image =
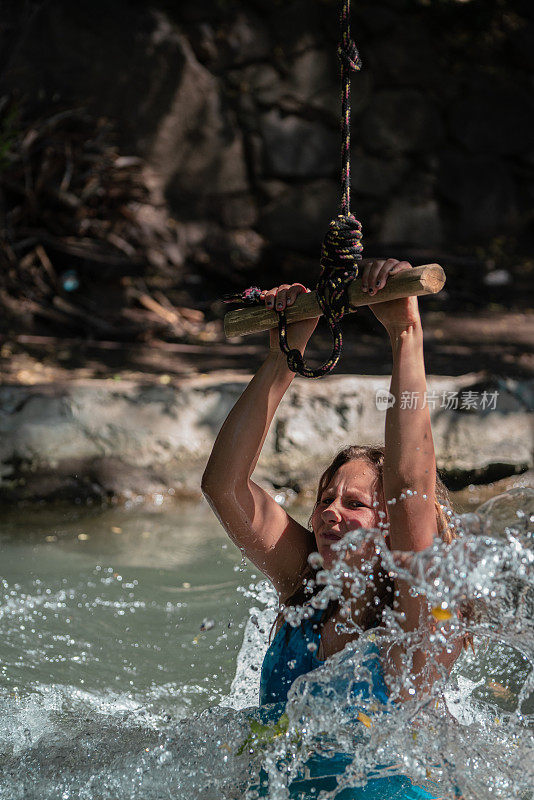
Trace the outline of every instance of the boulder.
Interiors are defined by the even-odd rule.
[[[263,143],[264,176],[284,178],[308,178],[331,177],[339,167],[340,157],[340,141],[339,134],[317,122],[307,121],[293,114],[285,115],[274,109],[260,117],[260,131]]]
[[[532,149],[532,120],[534,116],[534,104],[531,93],[520,88],[509,85],[498,87],[493,84],[477,86],[468,89],[464,96],[450,107],[450,129],[454,138],[473,154],[496,154],[519,155]]]
[[[402,17],[392,9],[387,8],[382,4],[378,5],[374,4],[367,4],[361,6],[358,10],[358,25],[362,25],[371,35],[384,34],[402,23]]]
[[[255,63],[229,72],[228,79],[235,92],[241,107],[245,104],[245,110],[257,113],[256,104],[261,107],[266,106],[270,107],[276,104],[280,97],[280,88],[281,78],[280,73],[269,63]]]
[[[259,232],[275,247],[295,249],[306,252],[319,251],[330,220],[336,215],[340,194],[339,186],[335,181],[319,180],[310,182],[304,182],[298,185],[286,186],[261,210],[258,225]]]
[[[141,155],[145,153],[161,120],[169,110],[177,87],[181,80],[186,61],[180,36],[164,14],[142,4],[132,4],[124,0],[109,3],[101,0],[89,3],[38,3],[30,16],[26,10],[14,38],[17,43],[0,81],[0,93],[18,91],[28,104],[47,104],[47,109],[86,106],[98,116],[108,116],[117,123],[118,134],[122,147],[131,148]],[[16,14],[13,10],[3,9],[6,16]]]
[[[441,156],[436,189],[437,194],[447,200],[455,211],[453,223],[455,241],[470,241],[479,236],[494,236],[496,232],[511,227],[518,219],[518,203],[513,178],[505,162],[495,157],[487,156],[468,156],[457,151],[445,151]]]
[[[98,495],[130,498],[159,492],[180,495],[199,494],[200,478],[219,428],[248,381],[244,378],[206,377],[184,380],[180,386],[147,386],[125,381],[79,381],[63,385],[8,386],[0,387],[0,496],[5,500]],[[363,377],[330,376],[317,382],[298,380],[290,388],[277,413],[256,470],[256,478],[267,486],[285,486],[311,490],[335,451],[349,443],[383,443],[385,411],[376,396],[389,387],[387,376]],[[498,386],[468,375],[457,378],[431,377],[428,382],[428,396],[439,468],[456,476],[465,475],[471,483],[473,473],[523,470],[533,465],[533,432],[531,423],[534,383],[511,381]],[[473,408],[474,392],[478,406]]]
[[[418,87],[426,90],[450,79],[450,72],[442,63],[440,43],[430,35],[428,29],[416,19],[412,18],[409,25],[404,24],[399,17],[397,22],[402,28],[402,36],[388,35],[381,31],[381,35],[373,40],[372,46],[365,47],[365,40],[361,43],[364,47],[363,58],[365,69],[376,75],[381,75],[381,85]],[[397,16],[380,8],[382,19],[386,22],[389,15],[392,20]]]
[[[230,7],[220,3],[211,4],[211,8],[206,8],[207,4],[183,2],[166,7],[167,13],[176,19],[187,32],[188,38],[199,61],[211,71],[217,74],[260,60],[267,60],[272,51],[272,43],[268,28],[258,14],[247,4],[234,4]]]
[[[219,58],[213,66],[220,69],[262,60],[268,60],[272,52],[273,44],[269,31],[260,16],[255,13],[251,8],[245,6],[233,14],[225,13],[222,23],[217,28],[215,39],[219,45]]]
[[[443,125],[439,111],[421,92],[410,89],[401,89],[397,90],[385,89],[375,95],[360,124],[361,138],[364,146],[372,152],[379,152],[395,154],[419,151],[424,153],[432,151],[442,140],[444,133]]]
[[[176,205],[184,215],[202,217],[205,213],[205,202],[230,194],[248,192],[249,185],[243,145],[243,138],[232,111],[225,103],[218,80],[197,62],[188,43],[184,39],[183,44],[186,60],[180,82],[167,115],[161,122],[148,155],[149,164],[160,180],[160,186],[172,206]]]
[[[406,159],[399,157],[394,158],[378,157],[366,154],[359,148],[353,148],[351,155],[351,185],[359,194],[380,197],[387,194],[398,185],[402,178],[408,171],[409,163]]]
[[[277,2],[274,6],[272,0],[254,0],[255,4],[261,2],[268,17],[268,22],[274,46],[271,56],[284,66],[295,54],[306,50],[324,48],[335,51],[339,34],[339,20],[338,13],[332,7],[330,3],[311,3],[307,0],[293,0],[289,2]]]
[[[413,245],[431,247],[439,245],[443,242],[443,234],[440,210],[438,203],[435,199],[422,197],[420,198],[406,197],[402,195],[396,195],[386,207],[382,215],[381,225],[378,238],[383,243],[387,245]]]
[[[280,93],[283,100],[292,100],[299,106],[321,109],[329,114],[335,119],[340,114],[340,102],[338,82],[336,78],[339,70],[338,62],[334,50],[323,49],[305,50],[297,54],[282,84]]]

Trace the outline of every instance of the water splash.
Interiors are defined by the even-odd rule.
[[[204,800],[317,797],[317,786],[325,786],[323,798],[336,798],[346,787],[363,787],[371,771],[376,776],[404,775],[436,797],[493,800],[530,797],[533,783],[534,667],[534,490],[517,489],[488,501],[475,512],[453,520],[462,535],[449,546],[439,543],[414,557],[399,559],[384,546],[382,532],[356,531],[339,544],[339,561],[328,571],[316,558],[317,604],[339,596],[342,583],[350,577],[353,595],[365,590],[359,569],[351,572],[342,556],[351,548],[359,549],[371,536],[376,546],[368,567],[371,575],[374,560],[381,559],[388,569],[408,581],[414,593],[424,593],[433,607],[451,611],[426,634],[425,647],[436,654],[449,637],[473,636],[474,651],[464,651],[450,675],[443,673],[429,694],[409,696],[403,703],[380,704],[377,700],[354,699],[353,685],[372,681],[366,662],[370,642],[383,649],[404,638],[408,652],[422,643],[408,640],[396,612],[390,608],[380,629],[363,635],[317,670],[295,681],[286,708],[255,709],[260,666],[274,615],[273,594],[265,582],[242,590],[251,606],[235,678],[227,698],[199,714],[187,715],[186,692],[201,689],[162,682],[140,696],[103,689],[87,691],[39,679],[38,670],[22,688],[13,681],[0,692],[0,800],[75,798]],[[29,595],[13,584],[6,588],[0,614],[15,648],[15,625],[36,626],[42,612],[59,614],[62,622],[78,602],[84,586]],[[113,582],[112,602],[102,594],[99,610],[146,613],[141,599],[123,597]],[[408,669],[393,684],[392,695],[411,688]],[[293,625],[310,612],[306,607],[287,612]],[[457,610],[469,600],[475,605],[470,617],[458,617]],[[330,763],[335,774],[333,789],[324,773]],[[167,711],[154,699],[163,691]],[[83,644],[62,644],[79,654]],[[310,777],[321,768],[324,783]],[[37,634],[29,640],[40,654]]]

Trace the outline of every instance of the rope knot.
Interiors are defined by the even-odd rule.
[[[357,263],[361,258],[363,247],[361,243],[362,233],[361,223],[351,214],[347,215],[340,215],[335,219],[331,221],[323,242],[321,256],[321,264],[322,270],[321,277],[325,276],[327,281],[333,278],[347,279],[347,284],[357,276]]]
[[[287,361],[288,367],[292,372],[296,373],[300,373],[304,366],[304,362],[303,357],[301,353],[298,349],[294,348],[289,350],[287,354]]]
[[[353,40],[349,39],[346,43],[341,42],[338,46],[337,53],[340,60],[345,67],[350,70],[357,71],[361,69],[362,63],[358,50]]]

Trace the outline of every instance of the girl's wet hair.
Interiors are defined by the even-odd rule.
[[[373,468],[381,485],[383,486],[383,471],[385,452],[384,446],[376,445],[350,445],[338,452],[320,477],[315,503],[308,524],[311,532],[311,519],[323,493],[337,472],[343,465],[356,460],[364,460]],[[437,532],[444,543],[449,544],[458,536],[454,525],[450,497],[447,489],[436,470],[435,505]],[[365,630],[380,625],[383,610],[387,606],[393,607],[394,593],[393,581],[388,575],[380,574],[378,582],[378,595],[380,602],[371,609],[364,624]],[[313,584],[315,569],[308,565],[301,576],[300,586],[285,602],[283,607],[300,606],[309,602],[312,596],[322,588],[316,585],[311,595],[308,588],[309,580]],[[321,627],[332,617],[340,605],[336,601],[330,604],[322,618]],[[469,618],[473,612],[470,605],[467,601],[460,610],[462,618]],[[271,630],[271,635],[283,622],[283,610],[280,610]],[[471,642],[471,637],[467,635],[464,639],[464,647]]]
[[[368,462],[374,469],[381,484],[383,484],[383,469],[385,453],[385,446],[373,445],[350,445],[338,452],[331,463],[323,473],[319,481],[316,499],[312,515],[316,508],[324,491],[336,473],[344,464],[360,459]],[[451,501],[446,487],[436,471],[435,504],[437,528],[439,536],[445,543],[450,544],[455,537],[454,529],[450,527],[451,522],[450,516],[446,514],[445,508],[450,508]]]

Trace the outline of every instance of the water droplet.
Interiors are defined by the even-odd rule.
[[[312,552],[308,557],[308,564],[314,569],[318,569],[323,566],[323,557],[317,552]]]

